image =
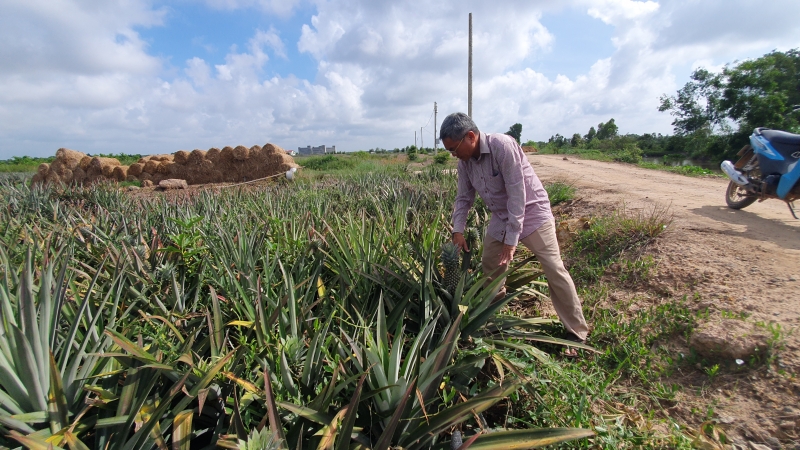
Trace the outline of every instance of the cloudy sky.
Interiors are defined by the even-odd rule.
[[[410,146],[421,127],[425,146],[433,144],[433,104],[438,101],[439,123],[447,113],[467,110],[468,12],[473,12],[474,74],[473,118],[484,132],[505,132],[514,122],[523,124],[523,140],[545,140],[553,134],[587,133],[589,127],[613,117],[623,133],[671,132],[671,116],[657,111],[660,95],[674,93],[697,67],[717,69],[732,61],[758,57],[774,49],[783,50],[800,47],[800,3],[796,0],[491,0],[172,0],[0,0],[0,158],[53,155],[60,146],[92,153],[163,153],[186,149],[274,143],[287,149],[308,145],[336,145],[340,151]]]

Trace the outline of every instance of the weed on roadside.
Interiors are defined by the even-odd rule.
[[[575,197],[576,190],[573,185],[562,182],[555,182],[544,186],[547,192],[552,206],[571,200]]]
[[[628,261],[626,268],[629,275],[646,274],[652,266],[652,260],[642,259],[644,248],[663,232],[672,223],[672,215],[666,207],[655,207],[650,210],[631,213],[623,207],[609,215],[591,219],[589,229],[581,230],[566,255],[572,276],[581,282],[590,283],[599,279],[610,266],[625,257]]]

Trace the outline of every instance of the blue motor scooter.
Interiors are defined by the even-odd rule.
[[[794,218],[799,219],[795,211],[794,201],[800,198],[800,135],[766,128],[756,128],[750,138],[750,144],[742,148],[737,155],[741,157],[735,164],[728,160],[721,162],[721,169],[731,180],[727,188],[726,203],[731,209],[742,209],[757,201],[769,199],[779,199],[786,202]]]

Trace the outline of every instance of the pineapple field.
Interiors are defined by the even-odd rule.
[[[297,181],[225,190],[192,190],[178,196],[136,195],[105,183],[88,187],[31,186],[13,179],[0,182],[0,427],[0,447],[42,449],[365,449],[531,448],[552,445],[568,448],[623,448],[635,442],[678,447],[690,443],[684,432],[658,435],[629,421],[640,399],[614,389],[618,385],[660,386],[630,374],[631,354],[625,360],[607,343],[637,327],[671,334],[677,325],[670,312],[654,311],[640,322],[596,326],[597,348],[583,347],[584,360],[561,361],[563,328],[557,321],[523,305],[547,299],[546,283],[533,258],[520,251],[508,274],[508,296],[493,303],[499,285],[485,283],[480,272],[480,240],[490,215],[479,199],[469,218],[470,253],[460,254],[449,241],[449,224],[457,176],[433,167],[415,175],[391,168],[367,173],[303,174]],[[565,199],[562,186],[548,186],[553,203]],[[669,331],[652,325],[669,321]]]

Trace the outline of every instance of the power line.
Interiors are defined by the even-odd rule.
[[[431,115],[426,123],[422,128],[424,128],[428,126],[432,117],[433,117],[433,112],[432,110]]]

